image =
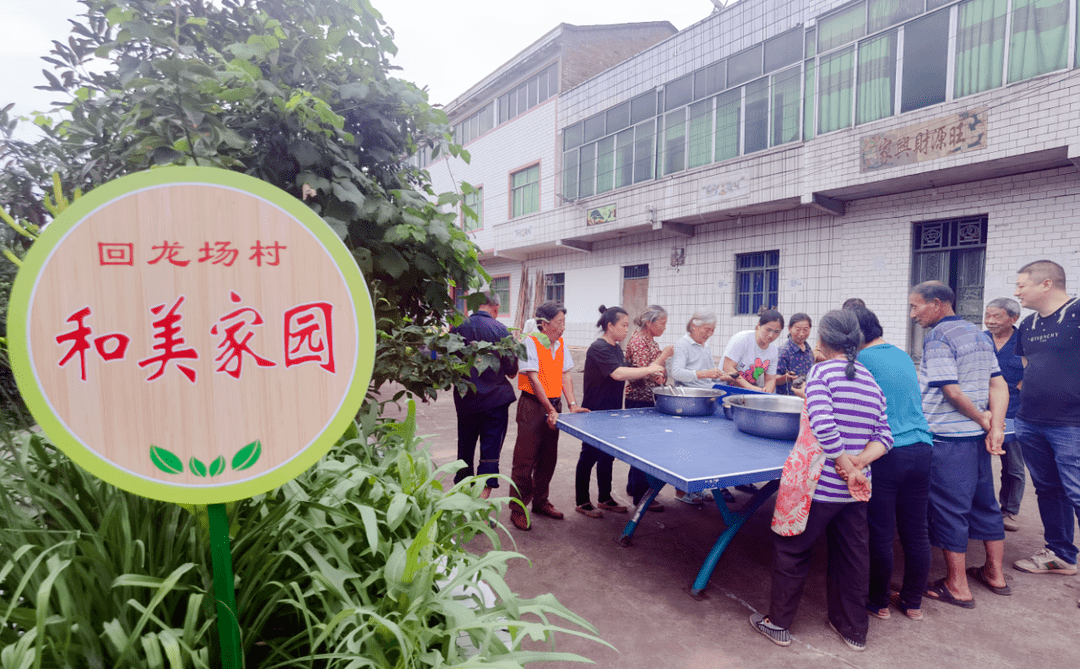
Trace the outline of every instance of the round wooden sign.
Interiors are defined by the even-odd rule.
[[[104,480],[139,495],[174,502],[198,504],[222,503],[266,492],[297,476],[326,454],[358,411],[369,383],[374,357],[374,316],[365,282],[348,250],[321,218],[296,198],[260,180],[223,169],[175,167],[142,172],[107,183],[77,200],[47,227],[28,253],[12,291],[8,332],[12,363],[22,395],[46,434],[75,461]]]

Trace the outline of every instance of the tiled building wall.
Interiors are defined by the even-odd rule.
[[[852,206],[843,220],[841,240],[841,293],[859,294],[880,317],[888,340],[900,346],[907,341],[910,322],[907,316],[906,294],[911,278],[912,223],[985,214],[988,218],[984,302],[1013,295],[1017,268],[1028,262],[1045,258],[1059,262],[1065,268],[1070,294],[1076,294],[1080,279],[1080,173],[1075,168],[1062,168],[860,201]]]
[[[559,158],[556,145],[555,118],[559,98],[553,97],[526,112],[465,145],[466,150],[475,156],[470,163],[451,157],[441,158],[427,167],[436,192],[456,191],[461,181],[483,187],[484,228],[473,233],[473,239],[481,249],[488,250],[494,247],[494,229],[510,219],[510,173],[538,161],[540,165],[540,212],[515,219],[515,223],[534,219],[554,210],[556,203],[556,169]]]
[[[804,209],[697,227],[694,238],[671,237],[662,233],[641,234],[597,244],[592,254],[549,253],[529,259],[530,268],[553,272],[588,266],[650,264],[649,300],[665,307],[670,315],[669,329],[661,340],[666,346],[682,336],[687,321],[695,309],[712,309],[718,313],[718,329],[708,345],[717,357],[730,337],[738,331],[752,328],[757,318],[734,315],[735,254],[779,249],[781,255],[779,309],[786,316],[802,310],[816,320],[851,296],[861,297],[879,315],[888,341],[906,349],[911,325],[907,315],[907,291],[911,277],[912,226],[915,222],[984,214],[988,216],[985,301],[1011,294],[1017,268],[1028,261],[1047,257],[1064,264],[1073,294],[1080,279],[1080,221],[1075,213],[1080,209],[1080,174],[1073,167],[859,201],[841,218],[811,213]],[[568,314],[567,341],[574,346],[586,346],[596,335],[589,314]],[[685,265],[671,267],[671,251],[676,248],[685,248]],[[568,283],[565,291],[588,291],[590,287]]]
[[[765,216],[759,216],[698,227],[693,238],[672,237],[662,233],[647,233],[596,244],[592,253],[571,255],[556,253],[530,258],[529,264],[551,273],[582,267],[614,265],[619,267],[649,263],[649,301],[663,306],[669,313],[668,331],[661,339],[663,344],[675,343],[685,332],[685,325],[696,310],[709,308],[718,314],[717,332],[709,343],[715,355],[719,356],[728,339],[737,332],[753,328],[757,316],[735,316],[735,254],[779,250],[781,263],[779,307],[786,314],[803,311],[813,314],[825,311],[839,282],[839,267],[831,262],[837,229],[831,217],[810,214],[806,209]],[[585,346],[596,336],[591,313],[568,314],[566,339],[573,346]],[[672,266],[672,250],[684,248],[684,265]],[[565,291],[588,291],[590,287],[568,283]]]
[[[1080,114],[1080,70],[1071,69],[1045,76],[828,134],[805,143],[804,163],[807,169],[807,192],[822,191],[978,163],[1048,149],[1080,144],[1080,127],[1074,121]],[[979,107],[988,109],[987,147],[920,163],[860,172],[860,143],[864,137],[932,120]]]
[[[619,221],[608,226],[616,229],[641,224],[646,217],[645,204],[657,206],[661,220],[797,197],[807,198],[813,193],[981,163],[1047,149],[1073,146],[1072,153],[1080,156],[1080,130],[1074,120],[1080,113],[1080,70],[1071,69],[820,136],[806,142],[795,142],[765,151],[690,170],[580,200],[577,206],[588,207],[614,203],[619,207]],[[559,129],[801,24],[805,25],[830,9],[846,4],[843,0],[822,0],[800,3],[789,0],[744,0],[588,81],[560,96]],[[929,161],[861,172],[861,140],[867,136],[936,119],[977,107],[988,108],[987,147]],[[698,202],[701,187],[732,175],[744,175],[754,181],[748,195],[719,205]],[[550,240],[581,234],[578,217],[567,203],[550,213]],[[502,235],[495,241],[502,249],[513,245],[514,239]]]

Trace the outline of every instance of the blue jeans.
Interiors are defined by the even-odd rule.
[[[1036,491],[1040,514],[1044,527],[1046,546],[1062,559],[1072,564],[1076,564],[1078,551],[1074,543],[1074,516],[1080,513],[1080,427],[1070,426],[1049,426],[1032,423],[1017,417],[1014,422],[1017,438],[1021,444],[1025,461]]]
[[[868,608],[876,610],[889,607],[889,591],[894,559],[894,536],[899,532],[904,558],[903,584],[900,593],[901,602],[906,609],[919,609],[931,567],[931,553],[927,527],[927,510],[932,452],[930,444],[919,443],[894,448],[872,464],[873,493],[867,507],[869,534],[870,578]]]
[[[1001,466],[999,500],[1002,512],[1016,516],[1019,512],[1025,486],[1025,465],[1019,442],[1015,439],[1005,442],[1004,446],[1006,453],[1000,456]]]

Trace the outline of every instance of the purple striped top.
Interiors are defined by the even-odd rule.
[[[844,453],[855,455],[861,452],[869,441],[879,441],[888,449],[892,448],[893,440],[887,420],[885,397],[870,372],[861,363],[855,362],[856,378],[849,380],[845,374],[847,360],[834,359],[819,363],[812,368],[806,382],[807,408],[810,425],[827,458],[818,484],[813,495],[813,500],[831,502],[853,502],[846,484],[836,472],[832,460]]]

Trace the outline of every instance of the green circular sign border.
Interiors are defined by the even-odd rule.
[[[371,378],[374,362],[375,333],[373,305],[363,276],[345,245],[320,217],[295,197],[265,181],[233,171],[209,167],[164,167],[121,177],[98,187],[76,200],[46,227],[24,258],[11,292],[8,321],[8,341],[10,360],[20,393],[44,433],[71,459],[94,475],[115,486],[141,496],[169,502],[188,504],[210,504],[234,501],[267,492],[293,479],[311,467],[328,452],[345,431],[361,407]],[[336,413],[308,446],[281,465],[255,478],[216,486],[176,486],[163,481],[151,481],[117,467],[84,445],[53,411],[35,378],[29,350],[27,317],[30,310],[30,300],[45,264],[70,230],[99,208],[136,191],[178,184],[204,184],[229,188],[248,193],[282,209],[310,231],[335,260],[350,292],[357,319],[358,346],[352,381]]]

